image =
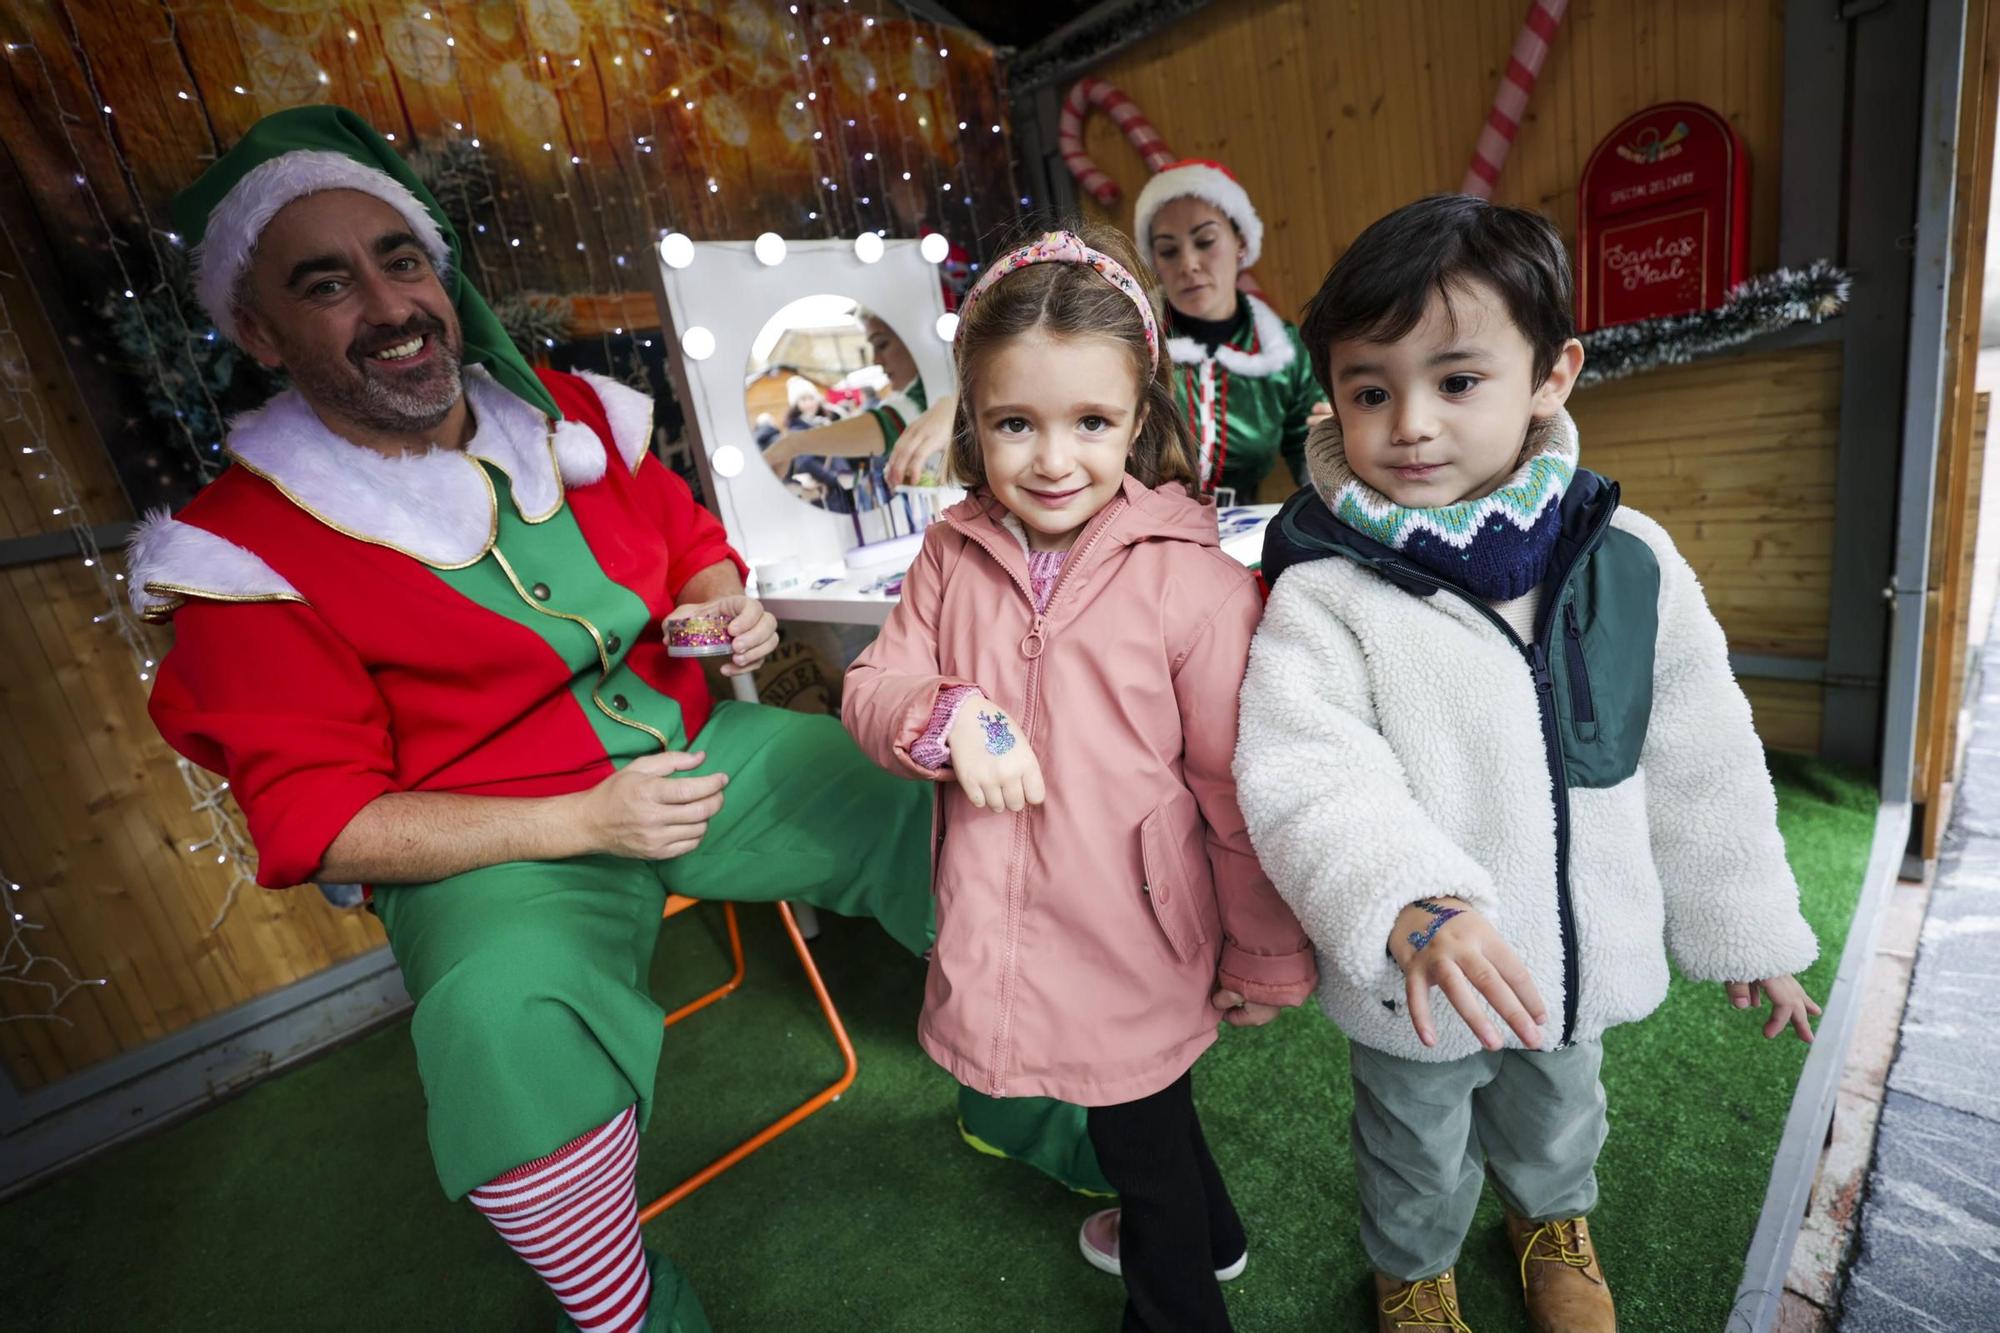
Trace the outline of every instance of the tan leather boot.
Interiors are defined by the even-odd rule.
[[[1616,1333],[1616,1317],[1613,1301],[1583,1217],[1535,1224],[1508,1212],[1505,1217],[1507,1234],[1519,1264],[1530,1323],[1536,1333]]]
[[[1437,1277],[1410,1282],[1401,1281],[1378,1271],[1374,1274],[1378,1311],[1378,1333],[1472,1333],[1460,1316],[1453,1271],[1448,1270]]]

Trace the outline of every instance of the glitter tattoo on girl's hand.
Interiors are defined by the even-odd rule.
[[[1001,713],[981,711],[976,717],[985,734],[985,747],[988,753],[997,756],[1006,754],[1016,745],[1016,739],[1011,730],[1007,717]]]
[[[1430,899],[1422,899],[1411,904],[1430,914],[1434,918],[1424,930],[1409,932],[1407,938],[1414,950],[1419,951],[1426,947],[1445,922],[1462,913],[1463,909],[1444,907]]]

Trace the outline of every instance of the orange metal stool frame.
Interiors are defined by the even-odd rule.
[[[638,1216],[642,1225],[670,1208],[836,1099],[854,1082],[858,1067],[857,1055],[788,904],[779,901],[775,906],[844,1060],[844,1070],[837,1080],[686,1179],[643,1209]],[[745,963],[735,904],[723,904],[734,969],[733,975],[721,985],[665,1016],[664,1025],[668,1028],[735,991],[745,979]],[[663,922],[699,904],[696,899],[670,893],[663,911]]]

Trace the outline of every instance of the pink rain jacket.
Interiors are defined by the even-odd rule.
[[[874,761],[894,772],[940,781],[936,883],[939,922],[919,1038],[927,1051],[965,1085],[995,1096],[1043,1095],[1091,1106],[1133,1101],[1170,1085],[1216,1037],[1218,1015],[1209,1000],[1218,983],[1265,1004],[1299,1004],[1317,978],[1310,942],[1257,863],[1237,804],[1230,768],[1237,732],[1237,697],[1262,605],[1253,575],[1219,550],[1215,510],[1172,483],[1150,491],[1131,477],[1077,539],[1042,614],[1034,612],[1025,553],[984,491],[953,507],[930,531],[887,625],[846,676],[842,721]],[[933,773],[911,760],[941,689],[973,684],[1015,717],[1041,764],[1047,803],[1016,813],[975,808],[945,770]]]

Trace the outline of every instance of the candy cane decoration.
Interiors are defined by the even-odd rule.
[[[1155,174],[1179,160],[1133,100],[1114,84],[1091,75],[1075,83],[1065,98],[1059,118],[1058,145],[1060,154],[1082,189],[1108,209],[1116,205],[1122,195],[1117,183],[1101,170],[1083,148],[1083,122],[1093,104],[1109,114],[1144,161],[1149,171]],[[1252,273],[1246,270],[1238,275],[1237,288],[1262,298],[1265,294]]]
[[[1108,209],[1117,203],[1121,193],[1117,184],[1095,164],[1083,148],[1083,125],[1091,104],[1104,109],[1122,131],[1153,173],[1179,157],[1170,150],[1133,100],[1113,83],[1088,75],[1076,83],[1065,98],[1059,118],[1058,143],[1060,154],[1082,188]]]
[[[1514,44],[1509,64],[1501,79],[1493,103],[1460,188],[1461,192],[1489,199],[1518,132],[1521,119],[1566,8],[1567,0],[1532,0],[1529,11]]]

